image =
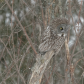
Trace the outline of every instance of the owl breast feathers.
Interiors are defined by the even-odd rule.
[[[61,48],[64,43],[65,39],[65,35],[67,35],[67,32],[69,28],[68,29],[69,25],[68,27],[69,23],[68,20],[64,18],[58,18],[55,20],[53,20],[43,33],[41,38],[41,42],[39,46],[39,51],[42,52],[46,52],[51,50],[55,50],[56,51]]]

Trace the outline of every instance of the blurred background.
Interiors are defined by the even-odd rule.
[[[50,23],[52,20],[58,17],[64,17],[68,19],[70,23],[70,30],[68,33],[68,43],[70,51],[70,64],[68,73],[66,73],[67,67],[67,62],[66,55],[65,44],[62,48],[57,56],[53,56],[53,57],[47,67],[43,76],[41,84],[84,84],[84,0],[0,0],[0,84],[28,84],[32,71],[31,69],[35,63],[36,61],[36,53],[39,53],[38,47],[40,43],[40,38],[42,33]]]

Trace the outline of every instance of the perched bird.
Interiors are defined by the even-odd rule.
[[[55,50],[55,52],[63,46],[65,39],[67,35],[67,33],[69,29],[69,21],[65,18],[58,18],[54,20],[50,23],[50,24],[45,30],[42,35],[41,40],[41,42],[38,48],[41,53],[43,53],[51,50]]]

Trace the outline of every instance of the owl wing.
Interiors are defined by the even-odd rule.
[[[46,39],[39,45],[39,51],[41,52],[45,52],[50,50],[52,46],[52,41],[51,43],[50,37]]]
[[[40,53],[41,52],[46,52],[54,49],[56,51],[61,48],[64,43],[64,38],[62,37],[57,36],[59,37],[54,37],[54,39],[51,38],[53,37],[50,37],[46,39],[44,39],[46,40],[42,42],[39,46]]]
[[[50,38],[50,27],[48,26],[42,35],[41,40],[41,42],[45,41],[49,36]]]

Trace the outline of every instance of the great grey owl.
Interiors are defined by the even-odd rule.
[[[65,18],[58,18],[54,20],[53,20],[43,33],[41,38],[41,42],[39,46],[39,50],[41,53],[46,52],[51,50],[55,50],[56,51],[60,48],[61,48],[64,43],[65,39],[66,36],[69,28],[69,23],[67,19]]]

